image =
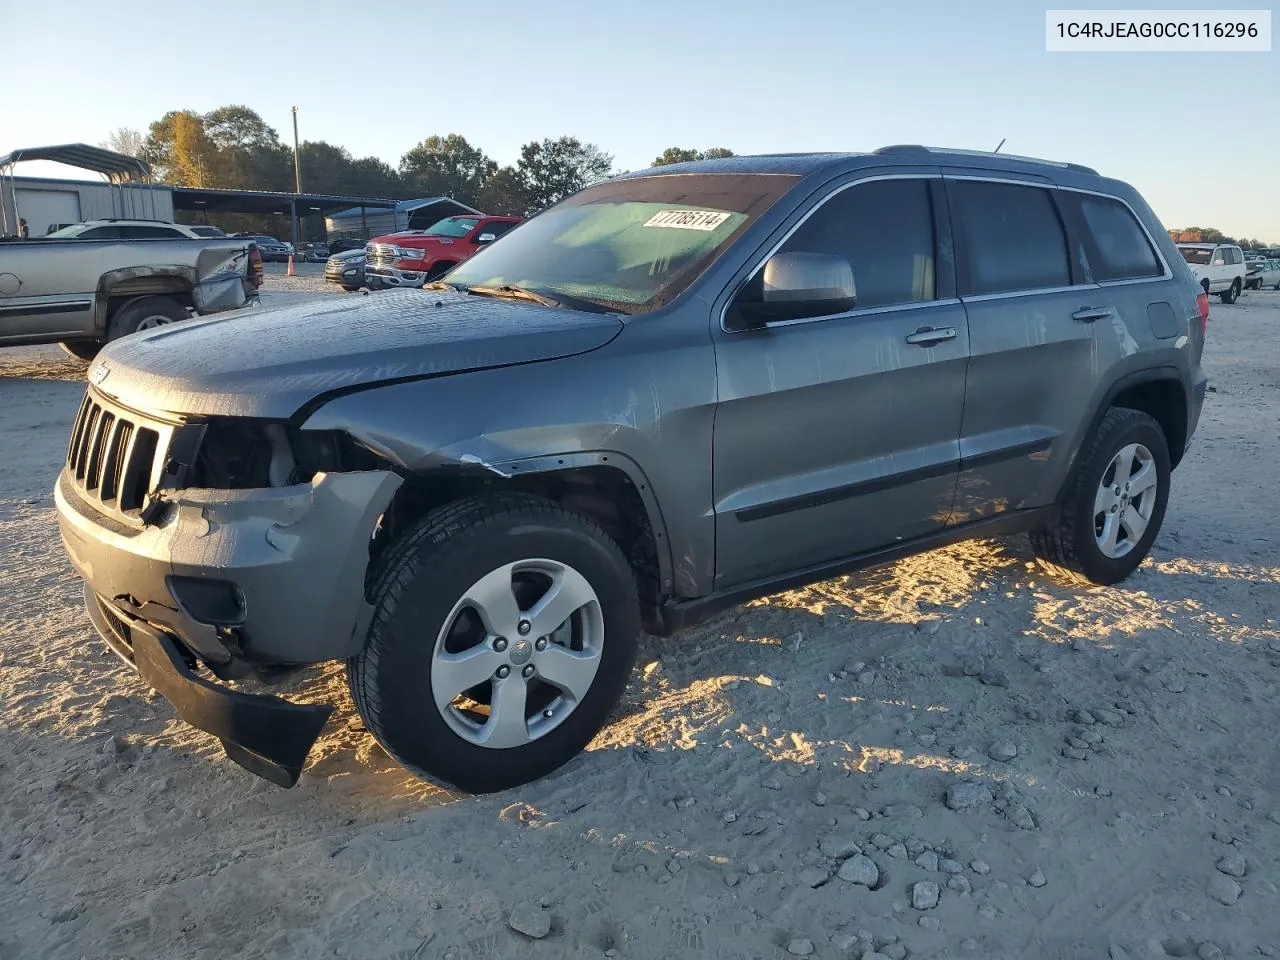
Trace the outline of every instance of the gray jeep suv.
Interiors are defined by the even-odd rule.
[[[289,667],[344,658],[355,705],[377,740],[408,768],[477,792],[509,787],[550,772],[580,751],[602,725],[627,681],[641,628],[665,636],[748,599],[966,538],[1026,532],[1045,561],[1099,585],[1124,579],[1148,553],[1203,403],[1207,301],[1155,215],[1134,189],[1079,165],[897,145],[870,153],[743,157],[662,167],[594,184],[520,226],[429,287],[169,326],[110,343],[94,365],[55,493],[61,531],[98,633],[193,725],[218,736],[237,763],[285,787],[294,784],[331,708],[245,692],[227,682],[280,676]]]

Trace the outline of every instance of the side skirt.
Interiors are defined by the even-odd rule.
[[[645,631],[658,636],[669,637],[702,623],[730,608],[746,602],[854,572],[892,563],[905,557],[967,540],[1022,533],[1051,518],[1055,507],[1049,507],[1009,512],[940,531],[927,536],[790,572],[778,576],[756,580],[694,599],[672,601],[660,606],[648,606],[641,610]]]

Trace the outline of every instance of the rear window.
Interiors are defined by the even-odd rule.
[[[957,200],[961,231],[966,240],[968,276],[962,286],[962,293],[980,295],[1070,286],[1070,273],[1065,232],[1053,201],[1047,190],[1037,187],[985,182],[957,181],[951,186]]]
[[[1207,248],[1199,248],[1179,246],[1179,250],[1188,264],[1205,265],[1210,264],[1212,250]]]
[[[1088,232],[1089,258],[1094,280],[1100,282],[1154,277],[1162,275],[1164,271],[1144,231],[1130,210],[1122,203],[1114,199],[1078,194],[1080,209]]]

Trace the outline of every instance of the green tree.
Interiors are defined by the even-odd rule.
[[[607,177],[612,169],[613,157],[594,144],[581,142],[575,137],[563,136],[557,139],[546,139],[525,144],[521,149],[521,156],[516,168],[527,203],[526,212],[535,212],[553,204],[593,182]]]
[[[275,129],[270,126],[251,108],[241,105],[227,105],[203,115],[204,129],[217,150],[216,185],[235,189],[290,190],[293,184],[292,153],[281,142]]]
[[[529,212],[532,206],[519,171],[515,167],[506,166],[498,169],[486,181],[474,205],[488,215],[524,216]]]
[[[652,161],[651,166],[659,166],[694,161],[702,159],[702,155],[699,150],[676,147],[668,147],[657,157]]]
[[[694,149],[675,147],[668,147],[652,162],[651,166],[658,166],[709,159],[717,159],[735,156],[734,152],[726,148],[720,147],[714,147],[704,151]]]
[[[422,196],[447,196],[472,206],[478,201],[487,180],[497,172],[497,164],[459,134],[452,133],[444,137],[436,135],[430,136],[406,153],[400,161],[400,174],[407,188]]]

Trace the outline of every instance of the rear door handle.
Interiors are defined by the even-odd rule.
[[[1098,308],[1090,307],[1083,307],[1072,314],[1073,319],[1083,322],[1090,323],[1113,316],[1114,311],[1108,307],[1102,307]]]
[[[939,342],[954,339],[957,335],[956,329],[952,327],[935,328],[931,327],[921,327],[914,332],[906,336],[905,340],[909,344],[924,346],[930,346]]]

